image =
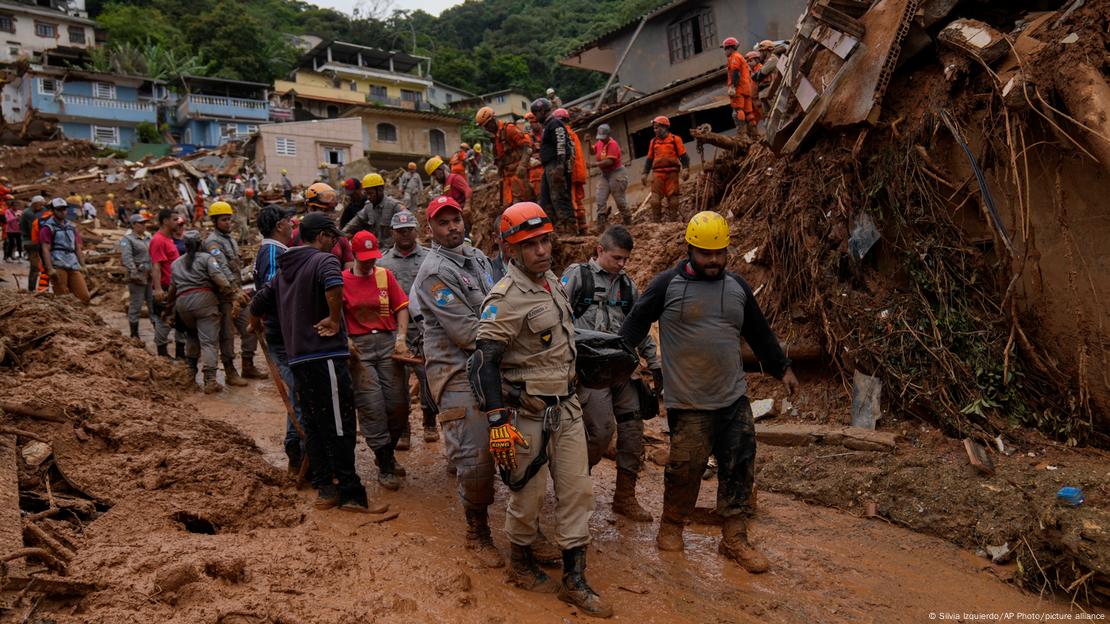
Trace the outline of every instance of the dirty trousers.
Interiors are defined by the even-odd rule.
[[[548,447],[549,460],[521,490],[510,492],[506,508],[506,532],[511,543],[523,546],[531,545],[536,538],[539,527],[539,517],[546,494],[548,473],[553,480],[556,503],[554,543],[563,551],[590,543],[588,520],[594,509],[593,486],[589,473],[585,429],[578,397],[573,396],[561,402],[559,428],[551,432]],[[528,449],[517,446],[517,467],[510,476],[515,481],[522,477],[527,467],[541,450],[543,423],[540,419],[540,410],[521,409],[515,424],[529,445]],[[525,397],[525,405],[531,404],[539,401],[533,397]]]
[[[749,500],[754,480],[754,463],[756,452],[754,421],[748,398],[744,396],[729,406],[709,411],[668,409],[668,420],[671,436],[670,456],[664,474],[664,502],[663,521],[682,524],[695,507],[703,473],[711,452],[718,460],[717,514],[723,517],[751,515]]]
[[[302,409],[296,395],[296,383],[289,365],[287,352],[284,344],[280,341],[269,340],[266,344],[267,349],[281,377],[287,388],[290,402],[294,409],[295,416],[303,431],[305,427],[305,423]],[[299,449],[304,452],[304,444],[292,422],[286,417],[286,431],[283,445],[288,455],[292,449]]]
[[[351,376],[345,359],[322,359],[292,364],[292,368],[299,403],[303,411],[306,434],[306,449],[311,470],[310,480],[317,489],[337,481],[341,499],[350,498],[365,501],[365,491],[355,469],[356,420]]]
[[[588,445],[589,466],[594,466],[600,461],[608,448],[614,432],[617,436],[617,448],[616,461],[618,469],[638,474],[641,468],[641,458],[644,446],[643,439],[644,424],[639,415],[639,397],[634,387],[626,383],[612,388],[594,389],[579,387],[577,393],[582,409]]]
[[[357,410],[359,428],[369,447],[375,451],[394,448],[399,437],[405,432],[409,414],[409,401],[407,379],[404,375],[404,365],[392,359],[396,331],[382,331],[349,337],[358,349],[363,369],[355,377],[355,403]]]
[[[222,360],[226,362],[233,361],[235,356],[234,341],[235,334],[238,333],[240,337],[242,355],[243,359],[252,360],[257,347],[257,338],[249,328],[249,306],[243,306],[238,317],[232,318],[232,303],[226,302],[220,304],[221,324],[220,347]]]
[[[61,295],[68,294],[72,294],[83,303],[88,304],[90,301],[90,297],[83,274],[80,270],[72,270],[55,267],[55,274],[51,281],[55,293]]]
[[[471,391],[446,389],[442,393],[439,404],[439,415],[447,459],[456,470],[458,494],[465,508],[472,510],[483,510],[493,502],[495,473],[493,461],[488,449],[489,445],[488,421],[476,402]]]
[[[628,185],[628,179],[626,170],[622,167],[607,174],[604,173],[599,177],[595,200],[596,211],[599,216],[609,214],[608,198],[612,197],[616,205],[618,213],[626,220],[626,224],[630,224],[626,192]]]
[[[128,320],[131,325],[138,325],[140,321],[140,315],[142,307],[146,305],[147,309],[152,325],[154,325],[153,301],[153,292],[150,283],[140,284],[129,282],[127,285],[129,297],[128,314]]]
[[[25,256],[29,264],[27,287],[28,292],[35,292],[39,278],[41,258],[40,248],[39,244],[24,241],[24,248]]]
[[[571,177],[566,165],[560,165],[553,161],[544,166],[540,198],[540,204],[552,221],[559,225],[574,227],[576,223],[574,209],[571,197],[570,181]],[[564,169],[564,180],[563,184],[553,183],[552,178],[555,171],[560,168]]]
[[[199,357],[200,370],[214,374],[218,364],[217,356],[220,333],[220,316],[219,301],[211,290],[196,290],[178,298],[175,303],[175,311],[183,326],[177,330],[184,330],[186,337],[186,356],[192,358]]]

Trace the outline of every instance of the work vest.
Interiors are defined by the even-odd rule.
[[[665,139],[652,138],[651,149],[653,161],[652,166],[652,170],[656,172],[664,172],[675,171],[680,168],[680,155],[677,136],[670,132]]]

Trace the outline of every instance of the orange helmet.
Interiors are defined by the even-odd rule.
[[[536,117],[532,112],[528,112],[524,115],[524,119],[530,122],[532,122],[536,121]]]
[[[661,125],[669,127],[670,125],[670,120],[665,116],[658,116],[653,119],[652,123]]]
[[[542,208],[534,202],[521,202],[512,205],[503,212],[500,219],[500,233],[503,240],[510,244],[516,244],[543,234],[554,232],[553,227],[550,219]]]
[[[332,209],[338,202],[338,196],[335,190],[328,184],[322,182],[318,182],[309,186],[305,191],[304,195],[306,204],[311,206],[328,209]]]
[[[723,48],[734,47],[738,47],[739,44],[737,39],[734,37],[726,37],[722,42],[720,47]]]
[[[476,112],[475,119],[476,125],[483,126],[494,118],[494,110],[490,107],[486,106],[481,108]]]

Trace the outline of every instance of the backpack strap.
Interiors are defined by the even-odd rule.
[[[386,268],[374,266],[376,286],[379,292],[379,316],[384,318],[391,315],[388,287],[388,273]]]
[[[587,263],[578,264],[580,285],[576,296],[572,306],[572,312],[575,319],[579,318],[595,303],[594,296],[594,283],[593,274]]]
[[[633,304],[632,285],[630,278],[627,274],[621,273],[619,277],[619,294],[620,298],[618,304],[626,316],[631,309]]]

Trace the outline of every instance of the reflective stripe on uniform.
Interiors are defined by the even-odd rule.
[[[331,392],[333,414],[334,418],[337,438],[344,435],[341,417],[338,382],[335,372],[334,360],[330,359],[327,362],[329,377],[329,385]]]

